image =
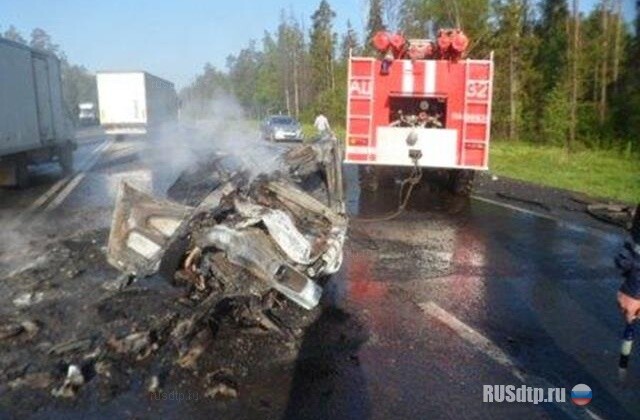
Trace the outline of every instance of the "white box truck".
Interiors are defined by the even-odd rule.
[[[170,82],[142,71],[124,72],[110,72],[97,72],[97,83],[100,123],[107,133],[118,137],[134,134],[147,134],[163,124],[177,119],[178,101],[174,85]]]
[[[91,126],[97,124],[98,120],[97,116],[96,107],[93,102],[84,102],[78,104],[78,121],[81,126]]]
[[[22,44],[0,38],[0,185],[16,185],[24,188],[28,183],[28,164],[57,160],[66,175],[73,171],[73,151],[76,147],[72,121],[64,106],[62,94],[60,66],[58,58],[53,54],[30,48]]]

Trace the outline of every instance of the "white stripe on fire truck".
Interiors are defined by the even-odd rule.
[[[403,65],[402,70],[402,93],[414,93],[414,81],[413,64],[413,60],[402,60]]]
[[[430,94],[436,92],[436,71],[437,65],[436,67],[437,62],[434,60],[425,60],[425,72],[424,70],[425,77],[425,83],[424,85],[425,93]]]
[[[375,151],[370,147],[368,146],[348,146],[348,153],[359,154],[369,154]]]

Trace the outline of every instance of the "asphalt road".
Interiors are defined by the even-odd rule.
[[[61,237],[106,227],[110,225],[113,206],[120,183],[126,181],[140,188],[161,196],[176,179],[182,167],[171,165],[172,153],[164,148],[155,151],[144,137],[129,137],[117,142],[97,127],[80,129],[76,136],[78,147],[74,154],[74,174],[64,178],[57,162],[30,166],[30,187],[25,189],[6,188],[0,189],[0,221],[3,226],[0,238],[0,276],[22,268],[24,261],[41,252],[43,248]]]
[[[226,417],[255,417],[255,404],[266,405],[266,417],[305,418],[489,418],[522,416],[528,418],[640,418],[640,355],[633,356],[626,377],[621,378],[617,366],[619,341],[623,326],[615,305],[615,293],[620,281],[611,261],[624,239],[616,234],[558,222],[483,201],[458,199],[441,194],[416,191],[409,210],[391,221],[364,221],[395,210],[397,195],[394,186],[371,195],[359,191],[355,167],[346,167],[348,206],[353,218],[343,268],[325,288],[325,312],[308,330],[295,366],[249,380],[238,399],[209,411],[197,401],[174,402],[169,413],[190,413],[202,417],[217,411]],[[1,273],[20,267],[26,257],[19,246],[6,250],[6,243],[29,242],[31,250],[74,232],[108,226],[117,185],[123,178],[161,195],[176,178],[179,168],[170,166],[171,155],[148,157],[148,145],[137,138],[114,143],[96,129],[80,133],[76,161],[77,174],[61,181],[55,164],[33,168],[34,187],[24,191],[0,190],[0,216],[3,222],[4,254],[0,254]],[[521,385],[544,388],[557,387],[566,389],[565,403],[483,403],[483,385]],[[593,391],[593,400],[586,408],[573,405],[569,393],[575,384],[587,384]],[[343,317],[350,321],[349,334],[334,337],[325,328]],[[307,367],[321,364],[323,375]]]
[[[371,223],[352,222],[356,238],[362,233],[360,242],[352,245],[346,261],[341,295],[346,305],[364,314],[366,327],[376,339],[365,342],[360,351],[361,366],[374,418],[447,417],[490,418],[507,416],[585,418],[632,418],[640,415],[640,364],[635,362],[622,381],[617,368],[619,341],[623,326],[615,305],[615,292],[621,282],[611,260],[623,241],[617,235],[547,219],[481,201],[459,202],[449,197],[417,193],[412,210],[394,221]],[[494,384],[530,385],[536,387],[564,387],[567,393],[567,403],[549,404],[483,403],[483,386]],[[367,198],[361,195],[355,214],[383,214],[389,210],[391,193],[382,191]],[[571,404],[569,394],[575,384],[587,384],[593,391],[593,399],[586,409]]]
[[[116,142],[97,127],[78,130],[77,136],[78,147],[74,155],[74,173],[67,177],[62,177],[59,166],[55,163],[30,166],[30,187],[23,190],[9,188],[1,189],[0,216],[7,220],[25,211],[32,212],[33,216],[54,213],[73,212],[90,208],[99,208],[112,206],[120,181],[125,180],[156,194],[162,194],[177,178],[177,168],[173,169],[166,164],[170,156],[160,156],[149,152],[150,146],[143,137],[129,137]]]

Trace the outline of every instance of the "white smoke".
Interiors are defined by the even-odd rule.
[[[251,176],[273,172],[279,168],[278,159],[285,149],[281,146],[266,143],[262,138],[258,121],[249,119],[237,100],[229,94],[221,93],[210,100],[202,103],[190,103],[186,105],[179,122],[165,124],[159,132],[151,136],[140,153],[141,160],[154,172],[155,193],[161,193],[158,183],[168,188],[181,172],[193,168],[201,161],[210,157],[214,153],[232,155],[244,162]],[[158,178],[166,178],[167,182],[159,182]],[[190,117],[197,114],[198,118]]]
[[[89,172],[73,194],[80,195],[82,205],[78,206],[78,196],[74,205],[63,204],[59,211],[34,215],[34,219],[20,220],[21,212],[7,210],[0,213],[0,279],[11,272],[29,265],[38,255],[42,255],[56,240],[85,232],[110,226],[115,197],[121,181],[126,181],[157,196],[163,196],[184,170],[195,168],[200,162],[205,161],[215,153],[232,155],[242,160],[252,176],[279,170],[279,158],[287,146],[269,144],[262,139],[258,122],[248,118],[242,108],[232,96],[221,94],[210,100],[199,104],[191,103],[188,107],[198,107],[197,119],[181,118],[178,122],[166,124],[153,136],[127,139],[123,142],[114,142],[99,168]]]

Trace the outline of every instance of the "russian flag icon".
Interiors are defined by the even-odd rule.
[[[589,404],[592,398],[592,391],[590,387],[584,384],[578,384],[572,388],[571,393],[571,399],[573,403],[579,406],[583,406]]]

